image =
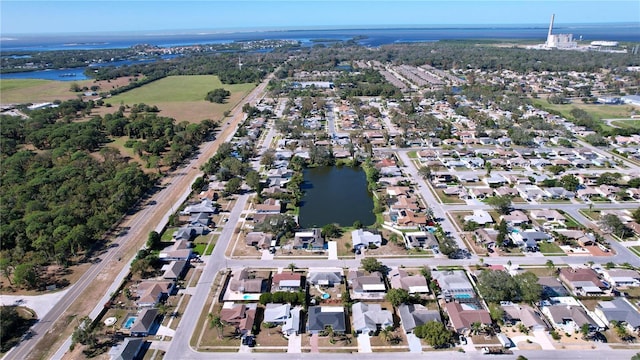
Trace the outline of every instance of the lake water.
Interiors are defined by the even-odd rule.
[[[368,191],[365,172],[360,168],[344,167],[324,167],[304,169],[304,181],[302,188],[305,193],[300,210],[299,222],[302,227],[321,227],[330,223],[337,223],[343,226],[350,226],[357,220],[366,226],[375,223],[375,216],[373,212],[374,203],[372,196]]]
[[[0,79],[39,79],[61,81],[77,81],[91,79],[84,74],[86,67],[78,67],[80,68],[57,69],[53,69],[12,73],[0,74]],[[109,62],[89,64],[89,68],[93,68],[109,66],[114,66],[116,67],[156,62],[160,59],[168,60],[182,55],[169,54],[158,57],[126,60],[121,60]]]

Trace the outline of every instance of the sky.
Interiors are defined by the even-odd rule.
[[[0,35],[16,34],[128,32],[167,32],[201,30],[303,29],[321,27],[345,28],[371,26],[411,26],[514,24],[547,24],[554,13],[556,24],[631,22],[640,24],[640,0],[585,0],[581,1],[565,0],[504,0],[490,1],[448,0],[411,0],[407,1],[375,0],[291,0],[287,1],[251,0],[224,1],[220,0],[181,1],[171,0],[82,0],[60,1],[0,0]]]

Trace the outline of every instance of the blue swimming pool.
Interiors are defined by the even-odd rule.
[[[131,317],[128,317],[123,325],[123,328],[126,329],[130,329],[137,318],[138,317],[133,316],[129,316]]]
[[[473,297],[469,294],[457,294],[453,296],[456,298],[461,299],[469,299]]]

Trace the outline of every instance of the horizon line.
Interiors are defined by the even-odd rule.
[[[548,28],[549,23],[523,23],[467,24],[454,23],[450,24],[386,24],[338,25],[278,26],[243,27],[221,28],[201,28],[179,29],[164,29],[109,31],[107,30],[102,31],[43,33],[36,32],[32,33],[18,33],[4,32],[3,37],[16,36],[43,36],[48,37],[65,35],[69,36],[74,35],[131,35],[135,34],[140,35],[205,35],[239,33],[254,32],[281,31],[340,30],[408,29],[465,28],[519,27],[535,27]],[[575,26],[614,25],[612,24],[623,25],[640,26],[640,22],[620,21],[622,22],[601,22],[579,23],[554,23],[554,28],[559,28]]]

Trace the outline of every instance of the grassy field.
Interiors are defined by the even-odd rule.
[[[222,84],[217,76],[209,75],[196,75],[192,76],[170,76],[121,94],[117,95],[105,100],[105,103],[109,103],[116,107],[122,104],[129,105],[144,103],[150,105],[156,105],[161,111],[160,115],[174,118],[178,121],[198,122],[206,119],[219,120],[223,118],[223,113],[231,109],[248,93],[255,87],[254,83],[229,85]],[[231,95],[225,104],[215,104],[204,100],[207,93],[217,88],[223,88],[230,91]]]
[[[0,92],[2,95],[1,100],[2,104],[19,103],[24,103],[51,102],[55,100],[64,100],[76,98],[76,93],[70,92],[70,82],[30,79],[6,79],[0,81]]]
[[[612,121],[612,125],[622,128],[640,129],[640,120],[615,120],[617,121]]]
[[[625,118],[629,118],[634,108],[629,105],[612,105],[590,104],[585,104],[581,102],[576,102],[569,104],[551,104],[546,101],[546,99],[533,99],[533,101],[536,106],[561,112],[564,117],[569,118],[571,117],[570,112],[573,108],[578,108],[587,112],[597,119]]]

